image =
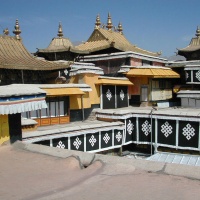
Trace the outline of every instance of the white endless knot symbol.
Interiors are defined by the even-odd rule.
[[[65,76],[66,75],[68,74],[68,70],[66,68],[64,71]]]
[[[189,74],[190,73],[186,72],[186,81],[189,77]]]
[[[117,136],[115,136],[117,141],[120,142],[121,138],[122,140],[122,135],[120,131],[115,135]]]
[[[165,135],[163,136],[168,137],[171,133],[172,135],[172,129],[173,129],[171,125],[167,122],[165,122],[161,127],[161,132]]]
[[[65,148],[65,145],[61,142],[63,141],[59,141],[58,145],[55,147],[63,149]]]
[[[199,82],[200,80],[200,71],[199,71],[197,72],[196,73],[196,77],[198,80]]]
[[[120,95],[121,100],[123,101],[123,100],[125,96],[123,90],[121,90]]]
[[[94,145],[97,141],[95,137],[94,136],[93,134],[89,140],[90,143],[93,148]]]
[[[103,140],[105,141],[106,145],[110,139],[110,138],[107,132],[104,137],[103,136]]]
[[[129,122],[127,125],[127,131],[129,134],[130,135],[131,135],[134,127],[133,122],[132,124],[130,119]]]
[[[77,137],[75,141],[74,140],[73,145],[77,148],[75,149],[79,149],[80,145],[82,144],[81,140]]]
[[[183,133],[182,134],[187,138],[185,139],[190,140],[195,134],[195,129],[189,124],[187,124],[186,127],[185,127],[181,130],[183,130]]]
[[[142,124],[142,130],[145,135],[148,136],[151,131],[151,126],[147,120]]]
[[[108,91],[106,92],[106,96],[110,102],[111,97],[112,99],[112,94],[108,88]]]

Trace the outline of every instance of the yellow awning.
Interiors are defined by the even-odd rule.
[[[128,76],[135,77],[141,77],[146,76],[154,78],[180,78],[180,75],[172,70],[170,69],[153,68],[133,68],[135,69],[131,69],[126,75]]]
[[[112,79],[108,79],[104,78],[106,79],[102,78],[104,79],[98,79],[98,81],[94,84],[105,85],[134,85],[131,81],[127,80]]]
[[[47,96],[67,96],[71,95],[86,94],[78,88],[45,88],[47,89],[43,88],[41,88],[47,92]]]

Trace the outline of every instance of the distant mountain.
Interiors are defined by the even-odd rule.
[[[164,57],[170,61],[185,61],[186,60],[185,57],[178,55],[172,55],[174,56]]]
[[[72,42],[74,46],[77,46],[83,43],[83,40],[82,42],[80,41],[76,41]]]

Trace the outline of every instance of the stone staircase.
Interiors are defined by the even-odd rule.
[[[95,109],[93,109],[90,114],[88,118],[85,120],[89,121],[93,121],[96,120],[96,116],[95,112],[96,114]]]

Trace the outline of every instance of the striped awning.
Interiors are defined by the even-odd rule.
[[[46,94],[46,92],[36,86],[26,84],[28,85],[20,84],[22,85],[15,84],[13,85],[0,86],[0,113],[1,115],[8,114],[13,114],[36,110],[44,108],[48,108],[45,100]]]
[[[123,80],[124,79],[114,79],[100,78],[102,79],[98,79],[98,81],[94,84],[103,85],[134,85],[132,82],[127,79]]]
[[[30,111],[38,110],[43,108],[47,108],[47,105],[45,100],[41,100],[39,101],[32,101],[19,103],[15,103],[8,105],[0,105],[0,114],[4,115],[5,114],[13,114],[25,112]]]
[[[44,88],[42,89],[48,93],[45,95],[50,96],[64,96],[77,95],[81,95],[86,94],[78,88]]]
[[[164,69],[158,68],[132,68],[134,69],[130,69],[130,71],[126,74],[127,76],[136,77],[145,77],[143,76],[154,78],[180,78],[180,75],[172,70],[171,69],[167,69],[163,68]]]

